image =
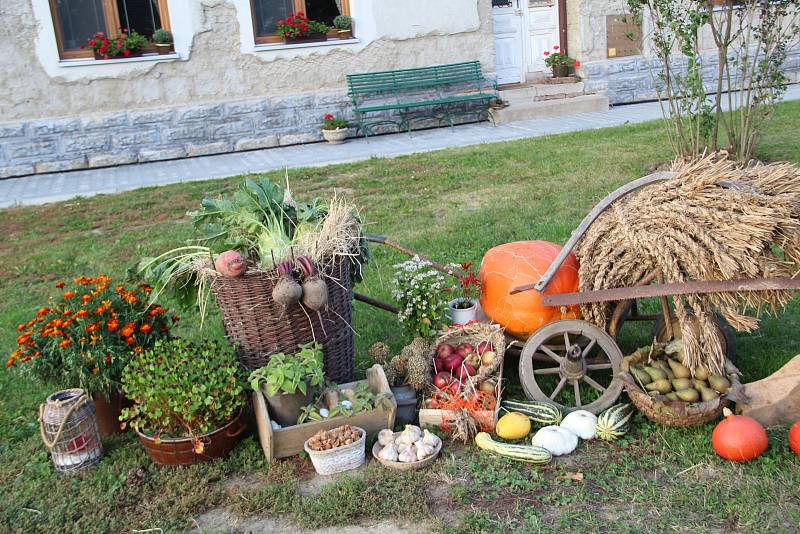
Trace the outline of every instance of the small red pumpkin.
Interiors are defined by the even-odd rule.
[[[790,429],[788,438],[789,440],[789,445],[792,451],[793,451],[800,456],[800,421],[797,421]]]
[[[723,458],[736,462],[748,461],[756,458],[766,451],[768,444],[768,437],[762,425],[751,417],[734,415],[729,409],[725,407],[724,412],[725,417],[715,428],[712,435],[712,445],[717,454]]]

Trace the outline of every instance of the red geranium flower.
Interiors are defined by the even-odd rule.
[[[123,55],[127,57],[129,57],[131,55],[131,51],[127,49],[126,48],[123,52]]]
[[[549,51],[545,51],[544,54],[544,56],[549,56],[550,54],[550,52]]]
[[[333,120],[334,116],[331,114],[329,113],[324,116],[324,120]]]
[[[559,50],[559,45],[554,45],[553,48],[555,50]]]
[[[572,66],[576,68],[581,66],[581,65],[580,61],[576,60],[575,60]]]

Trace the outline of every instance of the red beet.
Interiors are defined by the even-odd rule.
[[[462,359],[474,351],[474,346],[471,344],[466,342],[461,344],[457,347],[456,351]]]
[[[477,346],[476,351],[479,355],[483,355],[484,352],[489,351],[493,351],[494,349],[490,342],[485,341],[481,341]]]
[[[437,346],[436,357],[442,359],[449,357],[449,356],[457,351],[452,345],[446,344],[441,344]]]

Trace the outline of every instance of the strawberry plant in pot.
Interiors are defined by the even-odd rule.
[[[466,262],[454,267],[459,267],[463,270],[463,274],[458,274],[459,285],[455,290],[459,295],[448,303],[450,317],[453,323],[464,325],[476,320],[477,312],[477,301],[475,297],[476,293],[480,291],[480,282],[471,269],[473,262]]]
[[[560,51],[560,47],[554,44],[552,52],[548,51],[544,52],[545,59],[544,60],[545,64],[552,70],[554,78],[560,78],[569,76],[571,68],[577,68],[581,66],[581,62]]]
[[[261,390],[265,397],[273,419],[283,426],[290,426],[296,424],[303,408],[312,402],[316,388],[324,383],[323,364],[323,354],[320,344],[316,343],[301,344],[297,353],[288,355],[283,353],[272,354],[267,364],[251,373],[248,379],[253,390]]]
[[[310,42],[319,42],[327,40],[327,33],[330,28],[325,24],[321,22],[310,20],[303,12],[297,12],[278,22],[276,33],[283,38],[285,43],[290,44],[296,44]]]
[[[347,130],[349,126],[349,122],[345,119],[337,117],[329,113],[324,116],[324,120],[322,130],[323,136],[328,143],[333,144],[340,144],[344,143],[347,136]]]
[[[124,410],[120,419],[135,430],[150,456],[158,465],[189,465],[212,458],[224,457],[233,449],[246,428],[241,419],[244,396],[241,369],[231,348],[215,342],[197,344],[178,338],[156,342],[155,347],[137,354],[123,372],[123,392],[134,401],[133,406]]]
[[[122,373],[132,356],[153,346],[158,340],[169,336],[171,324],[178,320],[177,315],[170,318],[167,309],[156,303],[148,303],[151,287],[146,284],[130,287],[117,284],[107,275],[101,274],[95,277],[80,276],[69,282],[58,281],[54,284],[59,294],[50,298],[46,306],[40,307],[29,321],[18,325],[17,349],[12,352],[6,363],[6,368],[18,365],[27,373],[53,389],[81,388],[91,395],[97,408],[101,434],[109,435],[120,431],[119,416],[121,407],[125,402],[120,393]]]

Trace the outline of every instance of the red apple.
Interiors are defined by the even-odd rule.
[[[474,367],[468,363],[464,363],[459,367],[457,375],[458,379],[462,381],[466,381],[469,377],[475,375],[476,371]]]
[[[496,353],[493,351],[487,351],[483,353],[481,360],[482,361],[482,365],[486,366],[490,366],[495,363]]]
[[[474,351],[474,347],[471,343],[464,342],[457,347],[456,351],[462,359]]]
[[[451,372],[455,372],[461,366],[462,362],[462,357],[457,354],[453,354],[447,358],[443,361],[444,365],[444,369]]]
[[[434,385],[439,389],[445,389],[453,380],[453,376],[449,372],[443,371],[438,373],[434,376],[433,381]]]
[[[448,344],[441,344],[437,346],[436,355],[437,358],[444,359],[448,357],[452,354],[456,352],[456,349],[452,345]]]
[[[494,349],[492,345],[487,341],[481,341],[477,346],[476,351],[479,355],[483,355],[486,351],[493,351]]]
[[[456,395],[459,393],[462,386],[461,382],[457,380],[453,380],[448,387],[448,392],[449,390],[451,394]]]

